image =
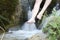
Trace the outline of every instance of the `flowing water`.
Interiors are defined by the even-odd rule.
[[[9,30],[7,34],[5,34],[5,39],[3,40],[8,40],[8,39],[12,40],[14,39],[17,40],[15,39],[19,40],[17,39],[22,40],[26,40],[26,38],[31,38],[33,36],[42,32],[42,31],[37,29],[34,23],[30,24],[29,24],[26,22],[25,22],[22,27],[22,28],[16,31],[14,30],[15,31]],[[28,15],[28,20],[31,18],[32,14],[31,9],[30,11],[30,7],[29,6]],[[38,36],[39,36],[40,35],[38,35]]]
[[[45,27],[47,25],[48,21],[49,21],[54,17],[50,16],[48,17],[42,21],[41,25],[38,27],[42,27],[42,29],[40,30],[37,29],[35,24],[34,23],[30,24],[29,25],[26,21],[23,25],[22,28],[16,31],[14,30],[15,31],[9,30],[8,33],[5,34],[5,39],[3,40],[7,40],[10,39],[8,40],[13,40],[14,37],[15,40],[19,39],[20,40],[24,40],[24,39],[32,37],[34,35],[41,33],[41,36],[43,34],[42,31],[43,27]],[[28,21],[31,17],[32,15],[32,12],[30,7],[29,5],[29,9],[27,14],[28,16]],[[59,13],[55,15],[60,15],[60,10],[56,12]],[[0,37],[1,39],[1,35]],[[8,39],[6,39],[6,38],[7,38]]]
[[[33,23],[28,23],[26,21],[22,27],[22,30],[30,31],[34,30],[37,30],[36,25]],[[28,16],[28,21],[32,16],[32,10],[31,12],[30,7],[29,5]]]

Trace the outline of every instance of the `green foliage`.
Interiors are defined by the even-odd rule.
[[[48,34],[48,40],[60,40],[59,37],[60,39],[60,16],[54,16],[54,18],[50,21],[48,23],[44,29],[42,30]]]
[[[10,23],[13,19],[12,20],[12,15],[14,15],[15,9],[18,3],[18,0],[0,0],[0,26],[6,27],[6,26],[10,24]]]
[[[52,20],[50,20],[47,24],[45,28],[43,28],[43,32],[45,32],[48,36],[47,35],[48,40],[60,40],[60,15],[59,17],[60,12],[59,14],[55,9],[53,9],[52,14],[49,16],[53,16]]]

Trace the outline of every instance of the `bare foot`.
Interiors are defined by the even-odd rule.
[[[35,23],[35,19],[32,19],[31,17],[31,19],[26,22],[28,23]]]
[[[39,19],[41,19],[43,15],[41,14],[39,15],[37,15],[37,19],[41,20]]]

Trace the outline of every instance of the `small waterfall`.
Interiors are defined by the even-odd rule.
[[[25,40],[26,38],[30,38],[37,34],[41,34],[40,33],[42,34],[42,31],[41,30],[37,30],[35,24],[33,23],[29,23],[25,22],[22,27],[21,29],[23,30],[14,31],[8,30],[10,31],[8,32],[12,34],[9,34],[8,33],[7,38],[9,35],[9,39],[11,37],[15,37],[20,38]],[[28,15],[28,21],[30,19],[32,15],[32,11],[31,11],[29,6]]]
[[[36,30],[36,27],[34,23],[30,23],[32,24],[25,22],[23,26],[22,25],[22,30],[23,30],[29,31]],[[30,7],[29,5],[28,16],[28,21],[32,16],[32,12]]]
[[[22,28],[18,30],[15,29],[15,30],[13,29],[13,30],[9,30],[8,33],[5,36],[4,40],[5,40],[5,38],[10,38],[10,40],[32,40],[32,39],[34,40],[35,39],[36,40],[40,39],[39,37],[42,37],[42,39],[44,38],[43,36],[45,36],[45,34],[42,32],[42,30],[37,30],[36,26],[35,25],[34,23],[28,23],[26,22],[23,24]],[[28,14],[27,15],[29,16],[27,18],[28,18],[28,21],[32,17],[32,12],[30,6],[29,6]],[[41,35],[39,36],[39,35]],[[37,39],[37,38],[39,38]],[[22,0],[21,0],[22,1]],[[21,30],[22,29],[22,30]],[[35,38],[36,38],[36,39]],[[8,40],[8,39],[7,40]]]
[[[28,15],[27,13],[28,17],[28,21],[32,16],[32,12],[30,7],[29,5]]]

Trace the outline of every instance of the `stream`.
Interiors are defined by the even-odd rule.
[[[42,27],[42,29],[38,30],[36,27],[35,23],[30,24],[26,22],[22,25],[21,30],[19,26],[18,26],[15,28],[10,28],[8,32],[6,33],[5,34],[3,38],[3,40],[40,40],[40,36],[41,37],[43,37],[41,39],[43,40],[44,39],[45,40],[44,36],[45,37],[47,36],[42,32],[43,27],[45,27],[50,19],[53,17],[51,16],[49,17],[48,17],[44,20],[42,22],[40,26],[38,27]],[[31,18],[32,14],[32,12],[30,7],[29,5],[29,9],[27,14],[28,16],[28,20]],[[58,14],[56,15],[60,15],[60,10],[57,11]],[[1,40],[2,35],[1,33],[0,38]],[[48,19],[49,19],[49,20],[48,21]],[[38,39],[38,37],[39,37],[39,38]],[[31,39],[32,38],[34,39]]]

